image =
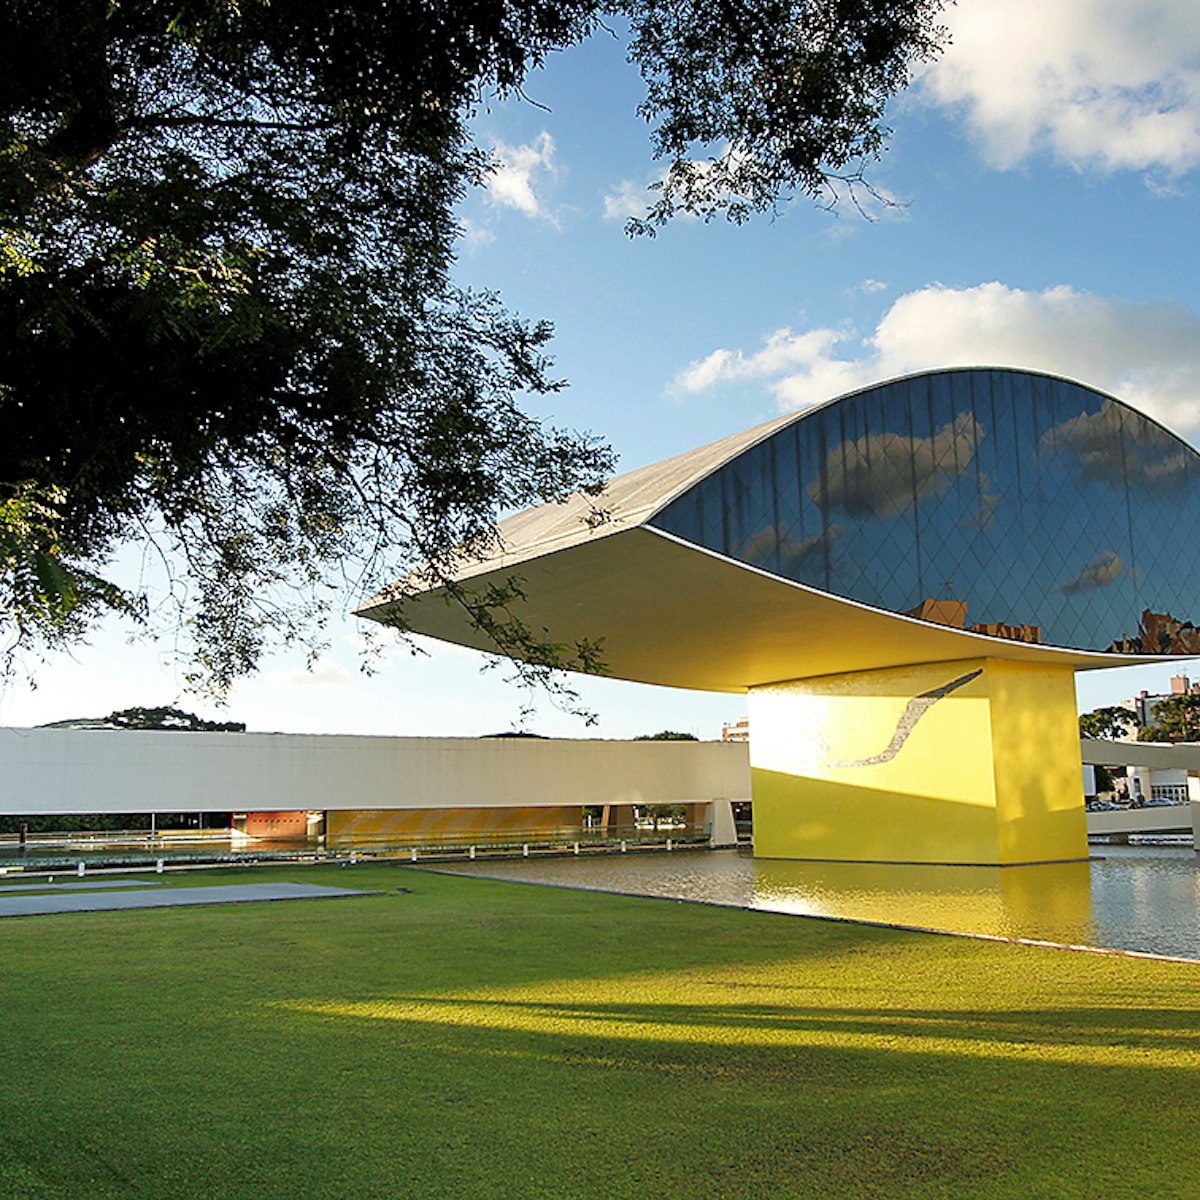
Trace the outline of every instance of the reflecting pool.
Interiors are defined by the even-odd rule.
[[[683,899],[803,915],[878,922],[950,932],[982,934],[1200,959],[1200,858],[1190,847],[1098,846],[1091,862],[1003,868],[834,863],[757,860],[746,850],[683,852],[447,864],[440,869],[489,877]]]

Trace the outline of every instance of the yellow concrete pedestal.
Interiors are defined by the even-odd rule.
[[[760,857],[859,861],[1002,865],[1087,858],[1087,852],[1073,668],[981,659],[795,680],[752,689],[749,702],[755,850]]]

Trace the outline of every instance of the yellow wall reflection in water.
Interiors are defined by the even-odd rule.
[[[1095,942],[1089,863],[1077,862],[1000,868],[870,863],[806,862],[760,859],[756,861],[752,906],[771,910],[1008,937],[1040,938],[1082,944]]]

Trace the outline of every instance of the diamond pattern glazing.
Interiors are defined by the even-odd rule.
[[[887,610],[909,613],[930,598],[966,603],[965,626],[1038,626],[1040,634],[1006,632],[1076,649],[1200,653],[1200,636],[1190,624],[1200,618],[1200,561],[1191,540],[1200,523],[1200,455],[1161,426],[1115,399],[1069,381],[1015,370],[973,369],[930,373],[878,386],[802,415],[697,483],[651,519],[650,525],[793,581]],[[1147,624],[1146,611],[1172,618]]]

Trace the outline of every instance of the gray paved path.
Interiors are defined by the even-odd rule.
[[[256,884],[142,889],[130,891],[66,892],[0,896],[0,918],[57,913],[202,905],[257,901],[360,896],[377,894],[361,890],[292,883],[260,883]]]

